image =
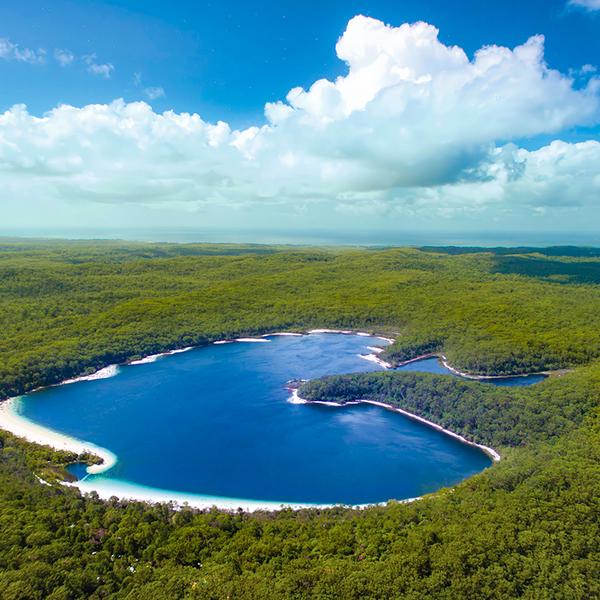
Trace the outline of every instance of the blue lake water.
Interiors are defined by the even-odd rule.
[[[379,370],[378,366],[357,356],[370,353],[366,346],[386,345],[381,339],[354,335],[314,334],[300,337],[272,337],[268,343],[239,343],[207,346],[140,365],[122,366],[115,377],[44,389],[23,398],[20,410],[24,416],[44,426],[112,450],[118,457],[118,463],[107,472],[86,478],[99,486],[122,482],[164,490],[215,497],[298,503],[336,503],[359,504],[414,497],[456,483],[490,465],[490,459],[479,450],[404,416],[375,406],[359,405],[341,408],[289,403],[285,383],[292,378],[313,378],[329,374]],[[409,364],[402,369],[447,372],[435,359]]]
[[[461,379],[470,380],[459,376],[446,368],[437,358],[433,357],[409,363],[397,369],[401,371],[427,372],[437,374],[448,374],[456,376]],[[486,383],[501,386],[513,387],[517,386],[530,385],[543,381],[546,377],[545,375],[535,374],[530,375],[509,377],[481,379],[477,381],[481,383]]]

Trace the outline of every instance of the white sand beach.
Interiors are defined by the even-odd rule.
[[[296,510],[304,508],[325,508],[333,505],[302,503],[298,503],[219,497],[152,488],[124,481],[95,479],[86,479],[68,485],[81,489],[82,493],[96,492],[100,498],[108,499],[114,496],[124,500],[131,500],[155,503],[173,503],[178,507],[188,506],[199,509],[208,509],[215,507],[225,510],[236,510],[240,508],[246,512],[265,511],[273,511],[288,507]]]
[[[396,339],[387,337],[376,335],[374,335],[375,338],[383,340],[389,343],[390,344],[392,344],[396,341],[394,340]]]
[[[86,471],[90,474],[95,474],[105,472],[117,463],[117,456],[106,449],[85,441],[81,441],[39,425],[19,414],[18,409],[20,398],[16,397],[0,403],[0,428],[8,431],[31,442],[50,446],[56,449],[74,452],[78,454],[89,453],[98,456],[104,461],[100,464],[88,466]]]
[[[308,331],[308,334],[322,334],[324,333],[341,334],[347,335],[351,334],[358,333],[351,330],[346,330],[328,329],[324,328],[322,329],[313,329]]]
[[[173,503],[177,509],[186,506],[198,509],[205,510],[215,507],[219,509],[235,511],[241,509],[247,512],[266,511],[273,511],[288,508],[295,510],[314,508],[325,509],[341,505],[311,503],[258,500],[212,496],[152,488],[124,481],[114,480],[105,480],[101,479],[88,479],[65,485],[78,488],[83,493],[96,492],[101,499],[108,499],[115,497],[125,500],[139,501],[153,503]],[[352,505],[344,505],[358,509],[362,509],[372,506],[384,506],[386,502]],[[416,497],[396,501],[402,503],[409,503],[421,499]]]
[[[548,371],[503,375],[477,375],[458,370],[449,363],[446,356],[442,354],[438,354],[440,360],[445,367],[455,374],[463,378],[474,380],[495,380],[510,379],[524,377],[529,377],[535,375],[541,375],[548,376],[552,373]]]
[[[64,385],[78,382],[83,381],[90,381],[108,378],[115,376],[118,372],[119,367],[115,364],[103,368],[89,375],[85,375],[65,380],[55,385]]]
[[[164,354],[160,353],[162,354],[156,354],[147,356],[141,359],[131,361],[127,364],[132,365],[138,365],[152,363],[164,355]]]
[[[367,346],[367,350],[368,348],[372,353],[376,354],[380,354],[381,353],[385,350],[383,347],[373,346]]]
[[[187,347],[173,350],[161,353],[150,355],[137,360],[131,361],[127,364],[131,365],[135,365],[146,364],[154,362],[159,359],[163,357],[177,354],[185,352],[194,349],[194,346],[189,346]]]
[[[260,337],[266,338],[271,337],[295,337],[300,336],[301,338],[304,334],[296,332],[277,332],[273,333],[264,334]]]
[[[377,364],[385,369],[389,369],[392,368],[392,364],[381,359],[375,354],[366,354],[368,355],[359,354],[358,356],[363,359]]]

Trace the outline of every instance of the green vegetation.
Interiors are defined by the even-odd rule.
[[[5,242],[0,248],[0,396],[10,396],[113,363],[147,354],[226,337],[314,327],[346,327],[398,332],[398,340],[388,353],[390,360],[401,360],[442,348],[452,364],[476,373],[501,374],[538,371],[584,364],[600,355],[600,289],[594,285],[560,285],[519,274],[497,274],[497,255],[480,253],[451,256],[409,249],[371,250],[326,250],[197,245],[163,245],[73,242],[69,243],[46,242],[34,243]],[[566,258],[563,264],[578,260],[583,272],[600,263],[600,258]]]
[[[218,338],[315,327],[359,328],[394,334],[398,339],[386,356],[399,361],[432,350],[443,351],[455,366],[483,374],[574,368],[573,372],[527,388],[495,388],[439,375],[389,373],[328,378],[304,385],[300,395],[344,401],[365,396],[399,405],[487,445],[501,448],[503,461],[450,490],[441,490],[418,502],[357,510],[342,508],[253,514],[182,510],[80,496],[76,489],[40,483],[38,477],[53,484],[75,456],[34,446],[0,431],[0,598],[4,599],[321,598],[600,598],[600,412],[600,290],[595,281],[600,259],[594,251],[472,251],[457,253],[408,249],[352,250],[216,245],[166,245],[72,242],[28,242],[5,240],[0,246],[0,397],[9,396],[118,361]]]
[[[305,383],[299,390],[300,397],[314,401],[325,401],[343,404],[360,399],[379,401],[423,417],[465,437],[471,441],[492,447],[521,446],[558,437],[580,425],[584,419],[598,404],[598,391],[600,387],[600,368],[583,370],[570,376],[552,378],[529,387],[497,387],[489,384],[464,381],[445,375],[394,371],[331,376]]]

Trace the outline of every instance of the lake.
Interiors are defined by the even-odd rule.
[[[109,449],[119,457],[115,466],[105,473],[87,476],[81,488],[137,497],[214,500],[217,505],[252,499],[265,505],[294,504],[361,504],[416,497],[463,480],[490,465],[490,458],[478,449],[392,411],[369,405],[356,405],[340,408],[318,405],[290,403],[285,383],[293,378],[311,378],[338,373],[381,370],[379,366],[358,356],[371,353],[368,347],[388,344],[382,338],[325,333],[291,337],[272,336],[264,343],[241,342],[203,347],[142,364],[121,366],[115,377],[48,388],[23,397],[19,410],[23,416],[46,427]],[[404,366],[402,370],[448,371],[433,358]]]

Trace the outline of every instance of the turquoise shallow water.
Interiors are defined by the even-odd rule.
[[[490,459],[479,450],[396,413],[378,407],[363,405],[340,408],[317,405],[297,405],[287,402],[290,394],[283,385],[292,378],[310,378],[336,373],[379,370],[378,366],[357,356],[369,353],[367,346],[386,344],[381,339],[354,335],[316,334],[299,337],[272,337],[268,343],[242,343],[214,345],[162,358],[152,363],[120,367],[119,373],[112,378],[78,383],[46,389],[23,398],[21,413],[34,422],[112,450],[118,457],[118,463],[106,473],[88,477],[100,484],[125,482],[182,493],[282,502],[358,504],[413,497],[456,483],[490,465]],[[445,370],[435,360],[407,365],[409,370]]]

